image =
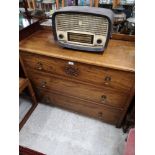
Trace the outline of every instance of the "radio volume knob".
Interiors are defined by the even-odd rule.
[[[63,39],[64,37],[64,35],[63,34],[59,34],[59,39]]]
[[[97,44],[101,44],[102,42],[102,40],[101,39],[97,39]]]

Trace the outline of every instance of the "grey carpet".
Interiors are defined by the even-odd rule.
[[[26,147],[39,151],[48,155],[122,155],[123,150],[126,136],[121,129],[115,128],[115,126],[104,123],[94,119],[83,116],[70,112],[54,107],[46,106],[48,105],[39,104],[33,113],[30,118],[20,132],[19,144]]]
[[[29,110],[31,108],[32,104],[29,100],[23,99],[25,98],[20,97],[19,100],[19,122],[23,119],[25,115]]]

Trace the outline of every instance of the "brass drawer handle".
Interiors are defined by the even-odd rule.
[[[43,64],[41,62],[37,62],[36,67],[37,70],[42,70],[43,68]]]
[[[111,77],[110,76],[106,76],[104,80],[105,82],[104,83],[105,85],[109,85],[109,84],[111,81]]]
[[[65,68],[65,73],[72,76],[76,76],[76,78],[79,74],[79,69],[73,65],[66,65]]]
[[[42,81],[41,83],[41,87],[44,88],[46,87],[47,82],[46,81]]]
[[[107,100],[107,96],[106,95],[102,95],[101,98],[101,103],[105,104]]]

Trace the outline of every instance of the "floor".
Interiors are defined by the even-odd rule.
[[[20,132],[19,144],[26,147],[39,151],[48,155],[122,155],[125,143],[125,139],[127,135],[123,133],[121,129],[115,128],[115,126],[104,123],[94,119],[83,116],[70,112],[54,107],[46,106],[48,105],[39,104],[29,119]]]
[[[19,123],[21,121],[30,108],[31,108],[32,104],[29,100],[21,97],[19,99]]]

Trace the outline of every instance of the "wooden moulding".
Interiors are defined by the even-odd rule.
[[[35,22],[26,27],[19,31],[19,41],[23,40],[24,39],[32,34],[37,31],[41,29],[41,27],[39,23],[39,20]]]
[[[135,42],[135,36],[133,35],[121,34],[117,33],[113,33],[112,35],[112,39],[121,40],[133,42]]]

